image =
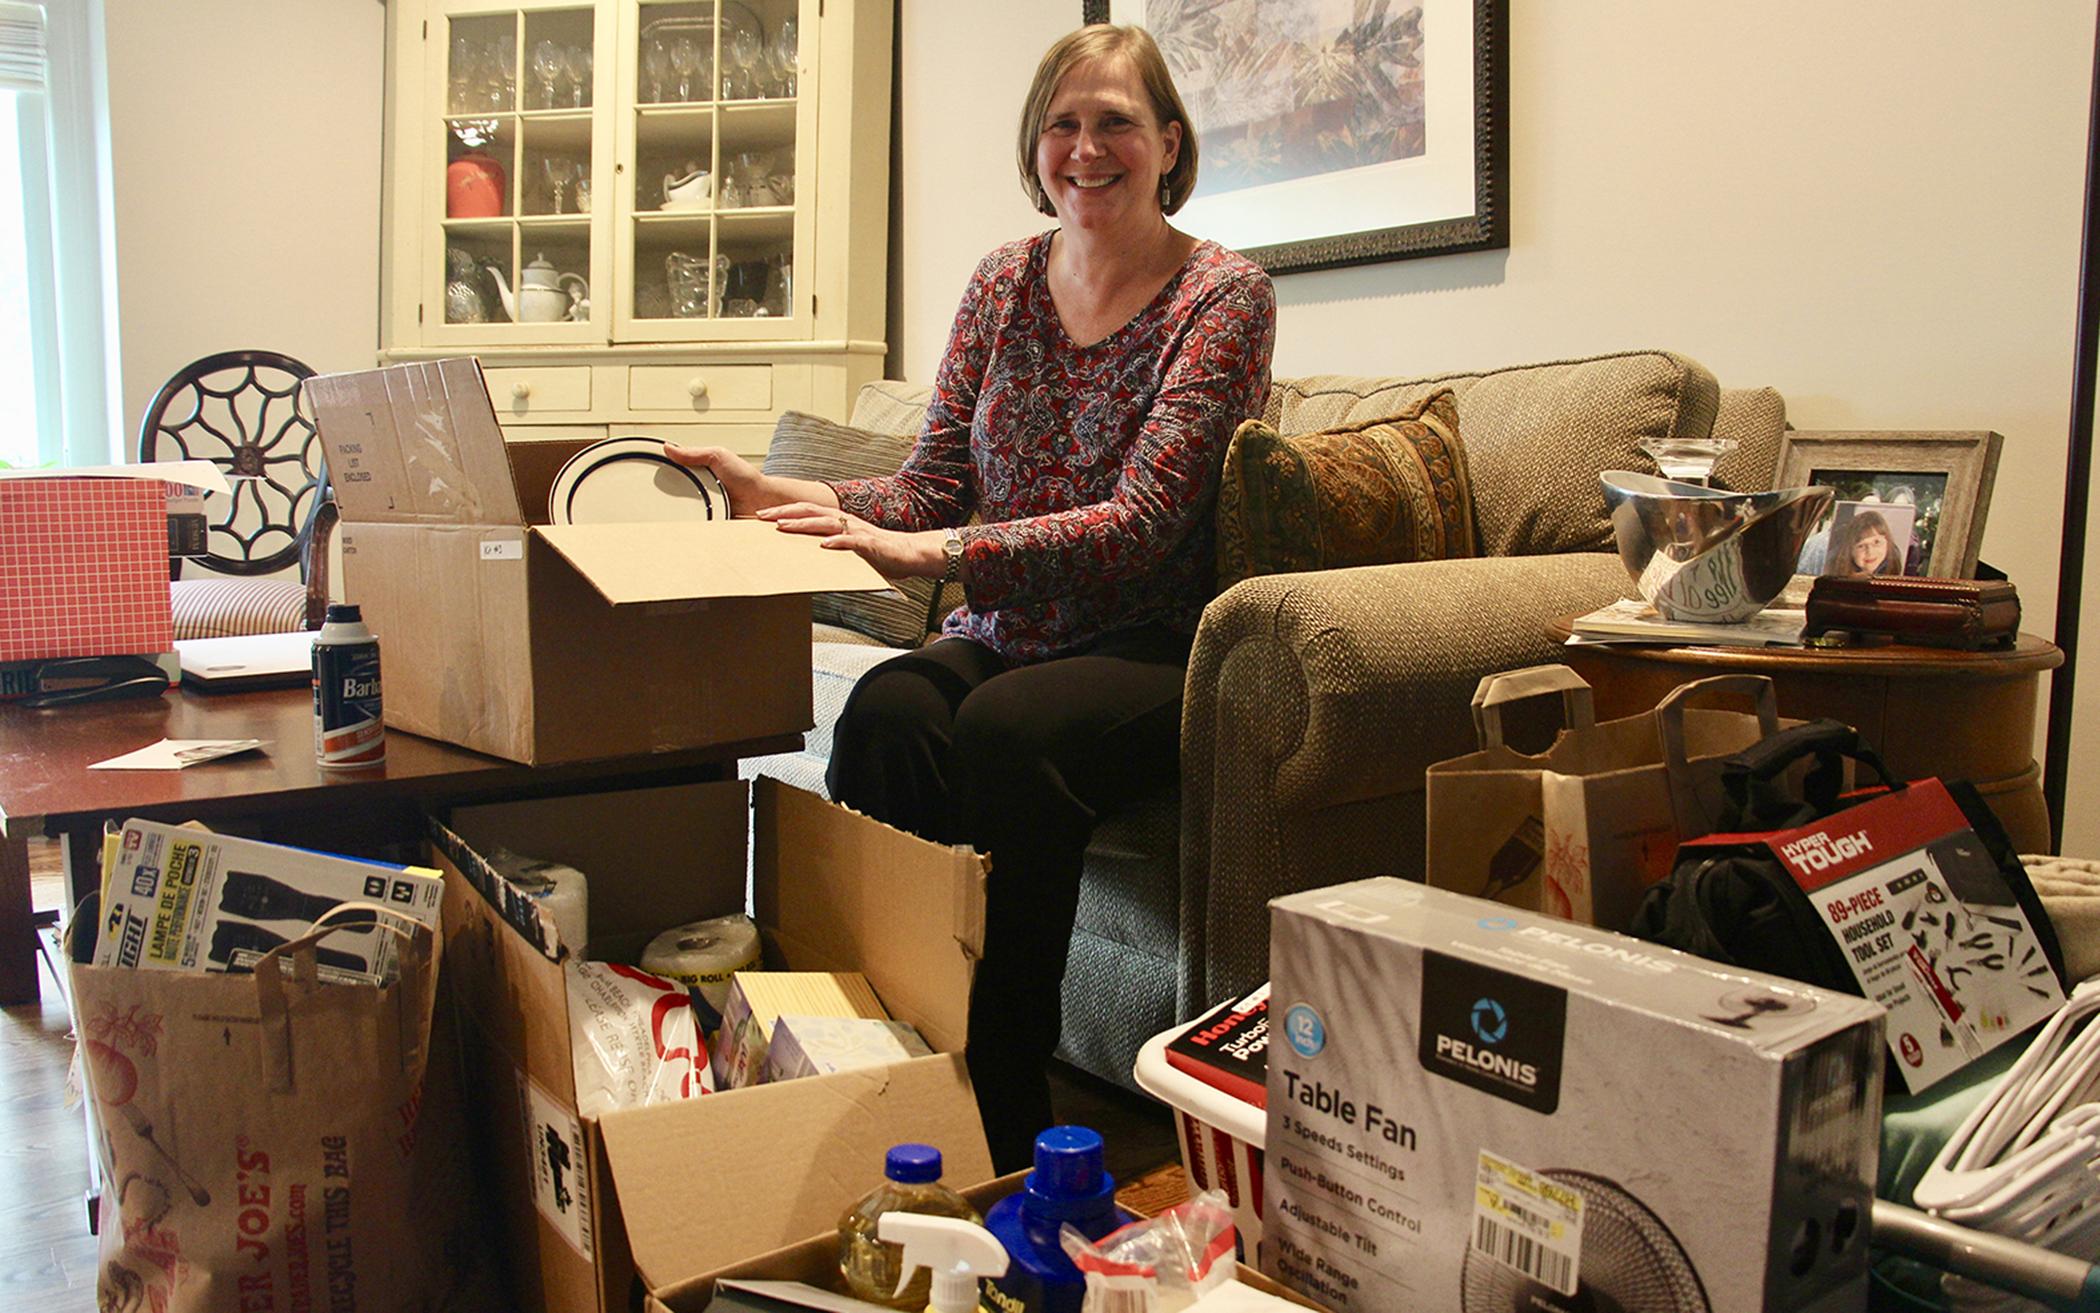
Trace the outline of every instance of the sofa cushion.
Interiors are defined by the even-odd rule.
[[[1784,398],[1774,389],[1768,387],[1751,389],[1722,389],[1712,432],[1715,437],[1735,439],[1737,449],[1718,460],[1712,479],[1720,486],[1740,491],[1762,491],[1770,489],[1776,480],[1780,446],[1787,426]]]
[[[916,437],[923,425],[925,411],[930,403],[932,390],[931,386],[892,380],[876,380],[863,385],[857,397],[850,421],[854,427],[877,433]]]
[[[768,475],[832,482],[893,474],[913,448],[913,437],[861,430],[795,411],[786,411],[777,424],[763,468]],[[931,579],[893,581],[893,593],[824,593],[812,597],[813,620],[850,629],[892,647],[912,647],[922,642],[937,581]]]
[[[1393,415],[1285,438],[1260,420],[1248,420],[1234,435],[1225,458],[1217,511],[1218,590],[1255,575],[1474,556],[1476,552],[1472,498],[1453,394],[1443,389]]]
[[[1408,379],[1319,376],[1274,380],[1266,419],[1285,436],[1394,413],[1440,389],[1452,390],[1465,440],[1481,550],[1486,555],[1523,555],[1608,549],[1614,541],[1596,479],[1600,470],[1653,468],[1636,446],[1641,437],[1710,434],[1718,403],[1718,385],[1707,369],[1681,356],[1655,350],[1513,367],[1488,372]]]

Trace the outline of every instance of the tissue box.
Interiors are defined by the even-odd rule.
[[[928,1054],[928,1047],[913,1028],[904,1022],[858,1017],[783,1015],[776,1022],[767,1051],[763,1080],[769,1082],[888,1064]]]
[[[711,1061],[718,1090],[738,1089],[759,1084],[765,1079],[768,1050],[777,1022],[783,1015],[851,1017],[885,1020],[889,1017],[863,975],[851,972],[739,972],[733,977]]]
[[[1263,1269],[1334,1310],[1668,1307],[1726,1313],[1863,1307],[1882,1089],[1882,1008],[1868,1001],[1710,963],[1631,938],[1395,879],[1374,879],[1288,896],[1271,903],[1274,1035],[1268,1070]]]

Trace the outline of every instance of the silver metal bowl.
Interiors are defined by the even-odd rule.
[[[1641,595],[1667,620],[1730,623],[1748,620],[1780,594],[1792,578],[1805,542],[1835,500],[1834,488],[1815,486],[1751,493],[1729,492],[1617,469],[1600,474],[1604,498],[1612,520],[1619,553]]]

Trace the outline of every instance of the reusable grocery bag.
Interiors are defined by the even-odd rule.
[[[488,1263],[471,1191],[449,1010],[437,1008],[437,941],[429,928],[403,919],[399,975],[386,986],[322,983],[315,948],[341,925],[325,926],[270,951],[250,975],[89,966],[92,933],[77,934],[70,975],[101,1176],[98,1308],[146,1313],[211,1313],[246,1308],[337,1310],[442,1310],[486,1307]],[[366,913],[354,928],[395,924],[385,909],[346,903]],[[74,917],[77,927],[95,926],[99,900],[91,896]]]
[[[1431,766],[1427,773],[1427,883],[1610,929],[1626,929],[1646,888],[1667,876],[1679,841],[1710,832],[1719,807],[1718,774],[1721,761],[1779,730],[1773,685],[1767,677],[1726,673],[1680,685],[1651,712],[1596,724],[1589,687],[1571,668],[1551,663],[1483,678],[1471,703],[1481,750]],[[1555,693],[1562,697],[1566,726],[1547,750],[1534,756],[1503,744],[1502,709],[1514,701]],[[1724,692],[1745,695],[1755,702],[1755,714],[1686,705]]]

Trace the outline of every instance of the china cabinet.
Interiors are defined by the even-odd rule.
[[[893,0],[391,0],[382,255],[382,362],[478,355],[506,435],[521,440],[655,433],[761,454],[779,412],[795,408],[843,419],[860,384],[882,375]]]

